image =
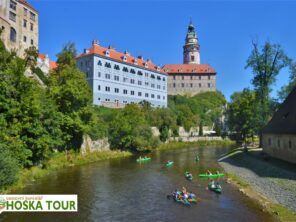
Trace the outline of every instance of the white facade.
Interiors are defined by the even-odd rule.
[[[127,104],[134,103],[138,103],[144,100],[150,102],[155,107],[167,107],[167,75],[163,73],[159,70],[159,72],[141,67],[134,64],[130,64],[126,62],[117,60],[93,53],[84,55],[77,58],[77,65],[80,70],[85,73],[88,82],[93,92],[93,104],[111,107],[122,107]]]

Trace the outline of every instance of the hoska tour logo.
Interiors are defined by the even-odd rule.
[[[78,204],[77,195],[0,195],[0,213],[5,212],[78,212]]]

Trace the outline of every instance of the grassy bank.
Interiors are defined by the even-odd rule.
[[[68,167],[86,164],[91,163],[98,161],[118,158],[127,157],[132,155],[132,153],[124,151],[102,151],[98,152],[94,152],[83,155],[73,152],[64,153],[66,152],[60,152],[54,153],[50,159],[46,162],[45,162],[43,166],[35,166],[28,169],[21,169],[18,174],[16,182],[11,186],[5,189],[0,190],[1,193],[10,193],[25,186],[26,185],[33,182],[38,179],[49,174],[51,172]]]
[[[278,220],[282,222],[292,222],[296,221],[296,214],[283,206],[279,204],[276,204],[272,202],[257,192],[246,182],[238,176],[233,174],[227,173],[228,182],[232,184],[242,193],[246,196],[253,200],[255,204],[257,204],[262,210],[267,212],[272,215]]]
[[[235,142],[230,140],[200,140],[202,141],[186,142],[172,142],[161,144],[157,149],[157,150],[174,149],[179,149],[192,147],[197,146],[226,146],[235,145]]]

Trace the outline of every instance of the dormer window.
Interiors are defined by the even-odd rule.
[[[128,68],[127,67],[123,67],[123,71],[126,72],[128,72]]]
[[[120,70],[120,69],[119,65],[115,64],[114,67],[115,70]]]
[[[148,69],[148,63],[146,61],[144,65],[146,69],[147,67]]]
[[[127,57],[125,56],[123,56],[123,61],[126,62],[127,61]]]
[[[138,71],[137,74],[141,76],[144,74],[140,71]]]
[[[111,68],[111,63],[107,62],[105,64],[106,69],[107,68]]]
[[[157,71],[160,71],[160,67],[158,65],[157,67]]]
[[[134,61],[135,66],[136,65],[138,65],[138,62],[136,58]]]
[[[105,56],[109,56],[108,57],[110,56],[110,51],[108,50],[105,51]]]

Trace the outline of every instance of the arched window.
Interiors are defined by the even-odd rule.
[[[17,34],[15,29],[11,27],[10,34],[10,41],[15,42],[16,42],[16,38]]]

